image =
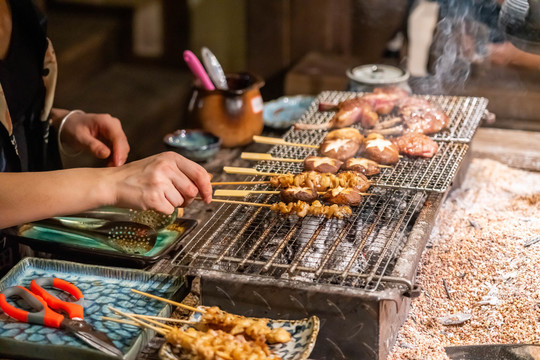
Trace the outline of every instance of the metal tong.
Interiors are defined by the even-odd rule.
[[[138,223],[125,221],[111,221],[102,219],[78,217],[59,217],[42,220],[32,223],[33,225],[59,231],[82,236],[89,237],[121,252],[129,254],[144,254],[148,252],[155,246],[157,239],[157,232],[152,228],[146,225]]]

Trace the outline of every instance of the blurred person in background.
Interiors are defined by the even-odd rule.
[[[172,213],[176,207],[187,206],[198,193],[206,202],[210,202],[212,192],[209,174],[199,165],[173,152],[162,153],[134,162],[125,164],[129,151],[129,145],[119,120],[107,114],[96,114],[52,108],[56,82],[57,64],[52,44],[46,36],[46,21],[31,0],[0,0],[0,229],[44,218],[75,213],[107,205],[140,209],[152,209],[165,213]],[[109,167],[61,169],[59,150],[68,153],[86,151],[101,159],[107,159]]]

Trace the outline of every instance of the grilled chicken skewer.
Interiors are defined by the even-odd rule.
[[[260,172],[254,169],[246,168],[224,167],[224,171],[227,173],[254,175],[271,176],[270,180],[270,184],[275,187],[282,187],[284,188],[292,186],[310,187],[318,191],[323,191],[340,186],[343,187],[354,187],[361,191],[365,191],[371,186],[371,182],[362,174],[348,171],[336,174],[318,173],[313,171],[296,174],[283,174]]]
[[[334,204],[330,206],[324,205],[317,200],[314,201],[311,205],[302,201],[298,201],[294,203],[285,203],[281,202],[272,204],[265,204],[249,202],[220,199],[212,199],[212,202],[217,202],[234,204],[252,206],[268,207],[273,211],[278,211],[285,215],[295,214],[300,217],[304,217],[307,215],[321,216],[322,214],[328,218],[336,218],[340,219],[352,215],[352,209],[348,206],[341,206]],[[195,199],[200,200],[200,197]]]
[[[339,160],[327,157],[308,156],[303,160],[299,159],[281,158],[276,158],[269,154],[263,153],[242,153],[240,158],[245,159],[258,161],[262,160],[269,161],[294,162],[304,162],[304,171],[314,171],[322,173],[329,173],[336,174],[341,169],[352,171],[359,172],[367,176],[371,176],[380,173],[381,168],[391,168],[391,166],[381,165],[372,160],[365,158],[351,158],[343,162]]]

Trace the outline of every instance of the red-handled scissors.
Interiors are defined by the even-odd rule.
[[[30,290],[21,286],[14,286],[3,290],[0,294],[0,308],[9,316],[20,321],[30,323],[42,325],[50,327],[63,329],[71,332],[95,348],[109,355],[122,358],[123,354],[112,342],[108,336],[83,320],[84,314],[83,304],[84,298],[82,292],[73,284],[58,278],[46,277],[32,280],[30,286]],[[44,289],[44,287],[50,287],[67,292],[77,300],[70,302],[61,300]],[[26,311],[16,307],[7,302],[7,298],[17,296],[23,299],[35,312]],[[60,312],[67,314],[67,317],[63,316]]]

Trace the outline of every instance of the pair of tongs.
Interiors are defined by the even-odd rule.
[[[113,221],[102,219],[79,217],[55,217],[34,222],[33,225],[36,226],[59,231],[67,233],[91,238],[119,251],[129,254],[144,254],[148,252],[155,246],[157,239],[157,232],[149,226],[143,224],[127,221]]]
[[[150,227],[157,231],[158,231],[172,224],[177,218],[178,214],[178,210],[176,210],[171,214],[165,214],[152,210],[139,210],[110,207],[103,207],[96,209],[87,211],[73,215],[70,217],[89,218],[102,219],[112,221],[119,221],[132,222],[145,225]]]

